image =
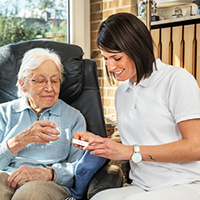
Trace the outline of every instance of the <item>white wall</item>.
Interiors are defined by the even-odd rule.
[[[84,58],[90,58],[90,48],[91,50],[90,43],[90,0],[70,0],[70,43],[78,45],[83,49],[84,53]]]

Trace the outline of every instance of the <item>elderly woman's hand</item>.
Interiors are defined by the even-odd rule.
[[[36,121],[28,128],[24,130],[21,134],[21,138],[24,142],[25,144],[36,143],[48,143],[48,142],[57,140],[59,137],[58,135],[60,134],[58,130],[57,131],[56,126],[54,122],[46,121]]]
[[[19,188],[20,186],[26,182],[37,180],[43,180],[48,181],[52,179],[52,175],[51,171],[46,168],[34,167],[28,167],[23,165],[23,166],[20,167],[9,176],[8,181],[8,186],[9,186],[15,189]]]
[[[48,142],[57,140],[59,137],[60,132],[56,129],[56,125],[52,122],[48,121],[35,121],[31,126],[15,136],[9,140],[8,141],[7,143],[8,147],[13,154],[15,154],[17,153],[26,146],[31,143],[48,143]]]

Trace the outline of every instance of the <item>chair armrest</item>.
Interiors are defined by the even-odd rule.
[[[114,165],[110,165],[106,164],[93,176],[90,182],[88,187],[87,198],[89,199],[97,193],[103,190],[111,188],[118,188],[123,186],[123,173],[119,166]]]

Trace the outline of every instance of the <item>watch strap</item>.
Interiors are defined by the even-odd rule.
[[[140,153],[140,149],[139,145],[135,144],[134,147],[134,153]]]

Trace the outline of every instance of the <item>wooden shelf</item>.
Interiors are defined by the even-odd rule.
[[[172,19],[161,20],[159,21],[151,22],[151,29],[162,28],[172,26],[186,25],[194,23],[200,23],[200,15],[196,15],[194,16],[190,16],[178,18]]]

